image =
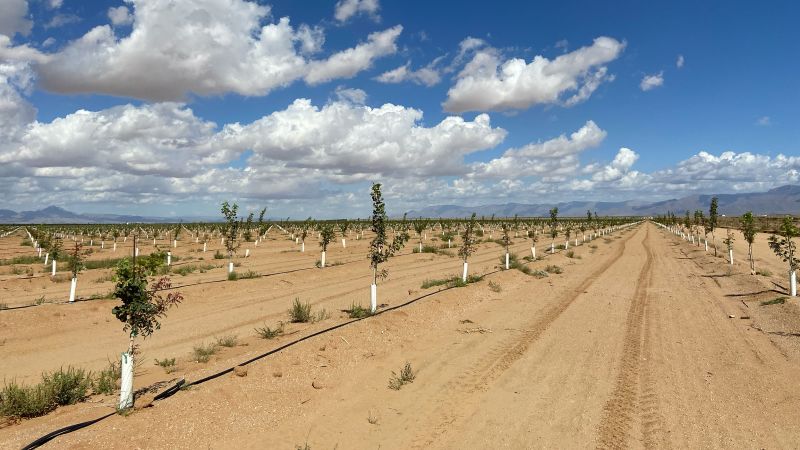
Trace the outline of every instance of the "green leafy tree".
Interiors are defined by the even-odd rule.
[[[747,211],[741,218],[741,231],[745,241],[748,243],[748,257],[750,264],[751,274],[755,274],[755,270],[752,249],[755,240],[756,232],[755,220],[751,211]]]
[[[372,223],[372,232],[376,235],[370,243],[369,258],[373,275],[372,280],[373,286],[377,286],[377,282],[378,278],[384,279],[388,276],[388,272],[384,269],[379,272],[379,266],[390,258],[404,246],[409,237],[405,229],[405,224],[403,224],[403,231],[395,235],[391,242],[388,240],[386,232],[387,222],[387,216],[385,210],[385,205],[382,198],[381,187],[381,183],[373,183],[372,188],[371,196],[373,204]],[[376,301],[376,296],[372,300],[372,312],[375,312],[377,306]]]
[[[551,245],[551,249],[554,249],[554,245],[555,239],[558,235],[558,229],[557,231],[558,221],[558,209],[559,208],[555,207],[549,210],[550,220],[549,224],[550,228],[550,235],[552,240]]]
[[[796,245],[794,240],[798,235],[798,229],[793,223],[793,218],[787,215],[783,220],[779,230],[779,235],[774,234],[770,237],[768,242],[770,247],[776,255],[789,265],[789,269],[790,277],[795,274],[796,269],[798,265],[798,260],[795,256],[796,252]],[[793,296],[796,293],[792,292]]]
[[[253,240],[252,231],[254,214],[252,211],[248,216],[245,223],[244,228],[243,237],[246,242],[250,242]]]
[[[266,231],[266,225],[264,221],[264,217],[266,213],[267,209],[265,206],[260,212],[258,218],[257,227],[259,231],[259,236],[263,236]]]
[[[462,245],[459,249],[458,254],[462,259],[464,264],[464,268],[462,278],[463,282],[467,282],[467,269],[468,259],[476,250],[476,243],[474,235],[474,231],[476,223],[476,214],[472,213],[470,220],[465,225],[464,231],[461,235],[462,241]]]
[[[323,255],[327,250],[328,245],[335,239],[335,232],[332,224],[323,224],[320,228],[320,240],[319,244],[322,249]],[[321,267],[325,267],[324,258],[321,262]]]
[[[711,233],[712,237],[712,241],[714,248],[715,256],[717,256],[717,248],[716,244],[714,231],[717,227],[718,223],[718,197],[712,197],[710,204],[709,213],[709,217],[706,224],[706,234]]]
[[[232,206],[226,201],[221,204],[221,212],[226,221],[223,233],[225,236],[225,245],[229,261],[231,262],[240,244],[238,240],[240,221],[237,220],[238,206],[235,202]]]
[[[118,263],[116,270],[116,282],[114,294],[122,303],[113,308],[112,312],[117,319],[123,323],[123,331],[127,332],[129,337],[129,344],[127,353],[123,357],[123,361],[128,358],[132,359],[128,365],[122,364],[130,368],[130,377],[133,377],[132,369],[135,350],[135,339],[139,337],[146,338],[150,336],[161,327],[160,320],[165,317],[168,310],[182,301],[184,296],[179,292],[171,292],[165,296],[160,293],[171,288],[171,283],[169,277],[163,277],[157,280],[148,288],[147,272],[142,266],[137,266],[135,258],[132,260],[124,259]],[[120,398],[120,409],[131,406],[132,398]]]
[[[76,241],[73,248],[68,257],[67,261],[67,265],[68,269],[71,273],[73,280],[85,267],[83,261],[83,256],[81,253],[82,245]]]

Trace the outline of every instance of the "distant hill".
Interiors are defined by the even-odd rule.
[[[635,200],[619,202],[600,202],[584,201],[564,202],[555,204],[523,204],[519,203],[493,204],[469,207],[454,205],[443,205],[431,206],[407,212],[408,217],[448,217],[452,218],[467,217],[474,212],[479,216],[495,216],[510,217],[515,215],[531,217],[546,217],[553,206],[558,206],[560,216],[585,216],[587,209],[602,216],[619,215],[662,215],[668,210],[680,215],[687,211],[700,210],[707,214],[710,201],[714,195],[696,195],[656,202],[646,202]],[[725,215],[740,215],[750,210],[757,215],[767,215],[800,214],[800,186],[787,185],[764,192],[755,193],[715,194],[719,199],[719,213]]]
[[[17,212],[12,210],[0,209],[0,223],[29,224],[58,224],[119,223],[168,223],[182,220],[187,222],[205,220],[203,221],[221,220],[217,218],[198,217],[182,218],[172,218],[108,214],[79,214],[54,206],[50,206],[43,209],[32,211],[23,211]]]

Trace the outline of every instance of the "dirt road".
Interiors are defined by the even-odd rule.
[[[593,252],[582,246],[575,251],[583,258],[564,266],[565,273],[539,279],[514,271],[499,272],[469,287],[450,290],[409,306],[309,340],[250,366],[247,377],[226,376],[187,391],[126,417],[116,416],[89,428],[59,438],[51,448],[291,448],[307,443],[312,449],[511,448],[800,448],[800,387],[793,377],[799,365],[796,354],[781,347],[748,317],[759,305],[730,295],[758,291],[757,277],[724,274],[725,261],[708,256],[648,222],[612,238]],[[103,414],[109,406],[82,404],[60,409],[51,415],[0,429],[0,448],[17,448],[53,428]],[[416,380],[396,391],[387,387],[391,371],[397,372],[408,361],[416,372]],[[796,312],[796,299],[783,306]]]

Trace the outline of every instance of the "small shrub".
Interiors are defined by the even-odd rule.
[[[113,268],[117,266],[119,262],[125,258],[117,258],[113,259],[109,259],[86,261],[83,262],[84,267],[88,270],[93,269],[98,269]]]
[[[558,250],[563,250],[565,249],[565,245],[563,244],[557,244],[559,245],[555,245],[555,249]]]
[[[256,333],[263,339],[272,339],[284,333],[284,322],[279,322],[278,326],[274,329],[272,329],[266,325],[261,328],[255,328]]]
[[[65,405],[74,404],[85,399],[92,384],[91,374],[82,369],[68,367],[66,371],[60,369],[51,373],[46,373],[42,375],[42,383],[52,394],[56,405]]]
[[[429,245],[423,245],[422,250],[421,252],[418,246],[413,248],[413,253],[427,253],[435,254],[439,253],[439,249],[433,246]],[[446,249],[446,244],[445,247]]]
[[[172,269],[172,273],[178,274],[182,276],[185,276],[192,273],[198,268],[194,265],[188,264],[190,265],[179,266],[181,267],[176,267]]]
[[[783,304],[787,301],[787,297],[780,297],[770,300],[761,302],[761,306],[765,306],[779,304]]]
[[[115,277],[113,273],[110,273],[103,275],[96,279],[94,282],[100,284],[98,283],[110,282],[115,281]]]
[[[363,318],[367,317],[371,315],[371,311],[367,308],[362,307],[359,303],[357,306],[354,302],[349,309],[345,311],[348,315],[349,318]]]
[[[393,370],[390,378],[388,388],[395,390],[400,390],[403,385],[413,382],[416,376],[411,367],[410,363],[407,362],[401,370],[399,374],[396,374]]]
[[[70,280],[70,278],[68,274],[56,274],[55,276],[51,276],[50,278],[52,282],[58,283],[62,283],[66,282]]]
[[[313,318],[311,310],[311,305],[307,302],[304,304],[300,302],[299,297],[294,300],[292,307],[289,310],[290,321],[294,323],[306,323],[311,322]]]
[[[249,270],[245,272],[238,276],[239,279],[249,279],[258,278],[262,275],[258,272],[252,271],[253,270]]]
[[[555,265],[547,265],[544,270],[548,273],[556,274],[560,274],[563,273],[563,269],[559,266]]]
[[[548,272],[543,270],[535,270],[531,272],[531,275],[537,278],[543,278],[549,276]]]
[[[204,363],[209,361],[211,356],[217,353],[218,348],[216,343],[212,343],[207,345],[202,344],[198,346],[193,346],[193,357],[197,362]]]
[[[119,362],[110,361],[107,367],[100,372],[95,380],[93,387],[94,394],[95,393],[110,395],[116,390],[116,383],[121,377],[121,368]]]
[[[501,286],[499,284],[492,282],[494,281],[489,281],[488,286],[491,291],[497,293],[501,292],[502,290]]]
[[[565,253],[566,257],[570,258],[574,258],[575,256],[574,251],[570,250]]]
[[[223,259],[226,257],[218,250],[214,253],[213,258],[216,259]]]
[[[85,399],[92,384],[91,374],[81,369],[68,367],[65,372],[63,368],[56,371],[43,374],[41,382],[32,386],[19,385],[14,381],[4,386],[0,393],[0,416],[15,418],[25,418],[41,416],[53,410],[58,406],[73,404]]]
[[[237,281],[239,278],[238,274],[235,271],[233,272],[228,273],[227,278],[228,281]]]
[[[155,359],[155,364],[163,368],[166,373],[170,373],[174,372],[176,363],[176,358],[170,358],[168,359],[166,358],[162,360]]]
[[[770,271],[766,269],[760,269],[756,271],[756,274],[759,275],[767,277],[771,277],[772,275],[771,271]]]
[[[227,335],[216,339],[216,345],[229,348],[236,346],[238,342],[238,337],[235,335]]]
[[[34,302],[35,305],[41,305],[48,302],[45,296],[43,294],[42,296],[35,299]]]
[[[315,314],[313,318],[313,322],[320,322],[329,318],[330,318],[330,314],[323,307],[323,309],[319,311]]]

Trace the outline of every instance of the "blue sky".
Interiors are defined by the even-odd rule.
[[[800,34],[792,20],[800,11],[793,3],[698,2],[556,2],[432,2],[371,0],[250,2],[243,0],[147,0],[115,1],[4,0],[0,5],[0,120],[0,185],[5,192],[0,207],[29,210],[54,204],[75,210],[161,215],[214,214],[223,199],[237,201],[252,210],[266,205],[274,216],[366,216],[370,181],[383,181],[390,210],[400,211],[430,204],[543,203],[571,200],[658,200],[696,193],[756,191],[797,182],[800,166],[797,77]]]

